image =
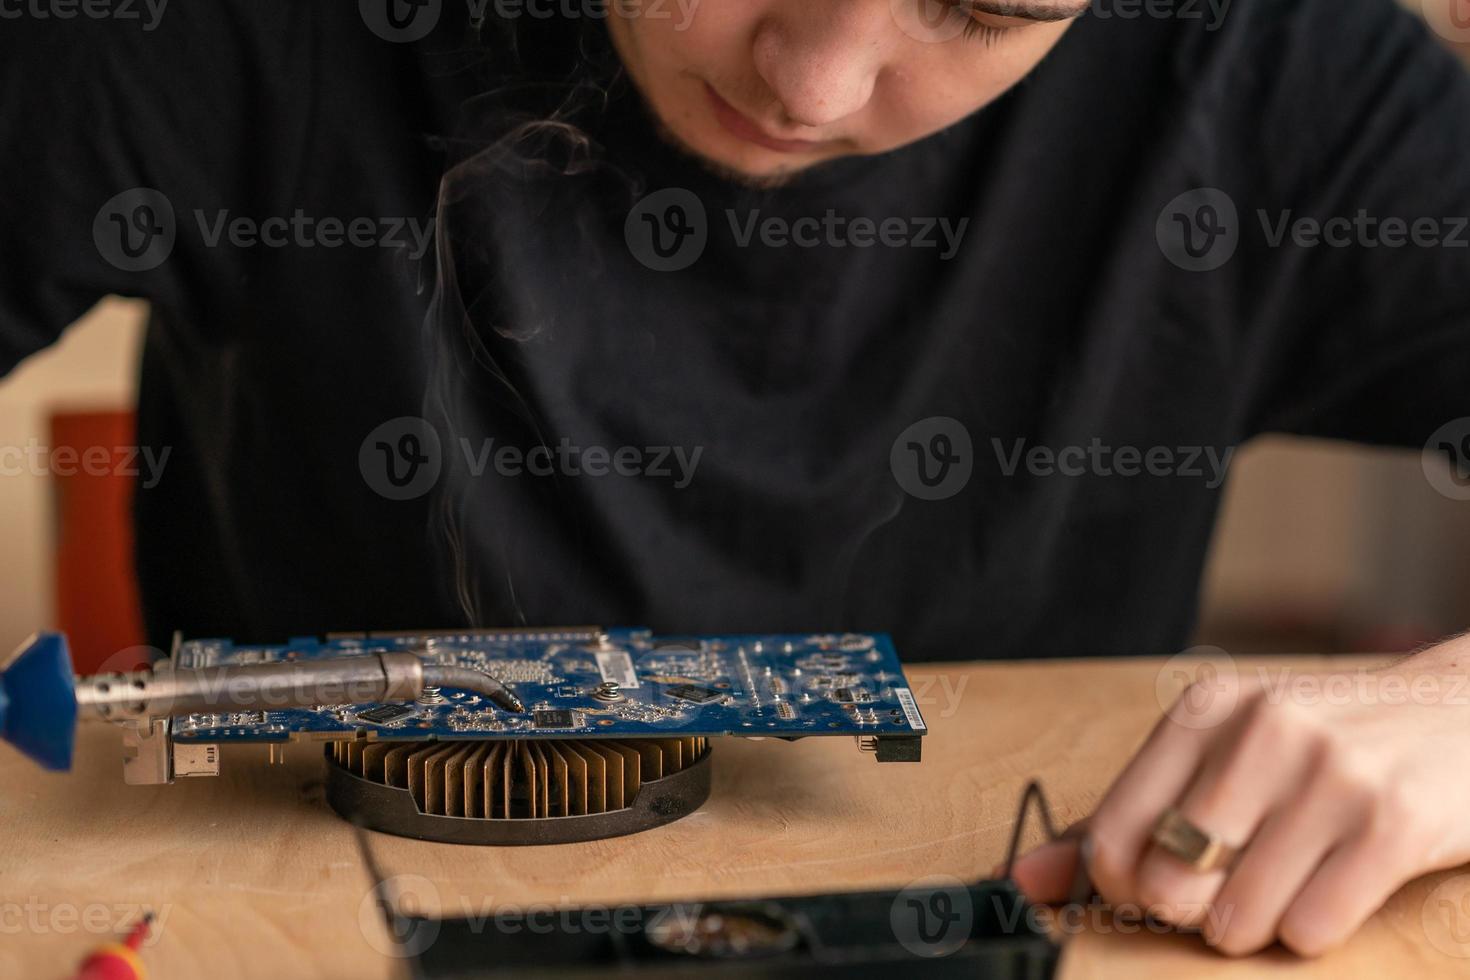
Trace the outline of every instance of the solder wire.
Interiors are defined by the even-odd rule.
[[[1014,822],[1001,877],[1007,880],[1013,880],[1013,871],[1020,852],[1021,839],[1025,829],[1029,813],[1035,809],[1049,842],[1062,839],[1068,833],[1057,828],[1052,809],[1038,780],[1031,780],[1023,791]],[[1091,847],[1090,838],[1083,837],[1079,845],[1079,856],[1069,900],[1069,904],[1089,904],[1096,896],[1096,890],[1089,876],[1088,867]]]

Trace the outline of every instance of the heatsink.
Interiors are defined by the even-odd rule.
[[[675,820],[699,807],[709,795],[709,740],[701,736],[663,739],[547,739],[451,741],[337,741],[328,744],[328,802],[345,817],[374,830],[427,840],[484,844],[543,844],[591,840],[637,832]]]

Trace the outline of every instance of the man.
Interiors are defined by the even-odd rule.
[[[1470,212],[1470,82],[1420,23],[1385,0],[1086,6],[1079,0],[751,0],[568,6],[213,1],[130,22],[108,7],[65,20],[33,5],[2,34],[0,369],[43,346],[105,292],[146,296],[153,304],[141,385],[140,442],[173,449],[165,478],[138,493],[139,564],[149,630],[268,639],[335,628],[588,621],[705,631],[884,629],[911,659],[1169,653],[1185,645],[1229,451],[1268,430],[1421,447],[1470,413],[1470,288],[1459,216]],[[1107,900],[1156,904],[1230,954],[1280,940],[1306,954],[1340,943],[1404,879],[1470,860],[1470,709],[1450,696],[1410,707],[1296,705],[1240,684],[1231,714],[1207,726],[1166,717],[1087,824],[1088,868]],[[1242,854],[1229,866],[1192,866],[1149,839],[1167,809]],[[1457,639],[1393,668],[1449,692],[1468,671],[1470,644]],[[1039,897],[1054,895],[1079,856],[1071,842],[1032,854],[1017,875]]]

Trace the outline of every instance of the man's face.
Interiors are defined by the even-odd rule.
[[[617,50],[641,92],[677,142],[722,168],[756,180],[777,178],[840,156],[882,153],[946,128],[984,106],[1025,76],[1058,41],[1072,20],[1086,10],[1089,0],[663,0],[612,0],[609,24]]]

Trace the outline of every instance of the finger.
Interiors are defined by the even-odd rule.
[[[1280,922],[1278,934],[1282,942],[1300,956],[1318,956],[1346,940],[1414,874],[1398,855],[1403,845],[1389,834],[1362,835],[1342,844],[1330,853],[1296,897]]]
[[[1088,871],[1101,896],[1114,905],[1137,902],[1136,873],[1159,815],[1178,800],[1190,782],[1210,743],[1221,735],[1217,730],[1184,727],[1167,715],[1156,725],[1146,742],[1113,783],[1092,818],[1089,833],[1093,843]]]
[[[1071,897],[1080,859],[1080,839],[1059,838],[1038,847],[1017,859],[1012,869],[1012,878],[1031,902],[1041,904],[1065,902]]]
[[[1306,769],[1308,741],[1293,707],[1273,703],[1263,698],[1249,704],[1228,734],[1210,747],[1194,779],[1176,805],[1181,815],[1193,825],[1236,848],[1248,848],[1268,814],[1279,805],[1288,804],[1294,790],[1300,786],[1299,775]],[[1202,872],[1160,847],[1151,846],[1142,857],[1137,874],[1138,897],[1152,915],[1180,926],[1192,927],[1204,922],[1227,880],[1228,868]]]
[[[1245,955],[1263,949],[1275,940],[1283,918],[1326,856],[1341,839],[1346,828],[1341,803],[1336,795],[1322,788],[1320,779],[1315,779],[1298,801],[1287,800],[1270,813],[1228,876],[1203,924],[1206,942],[1228,955]]]

